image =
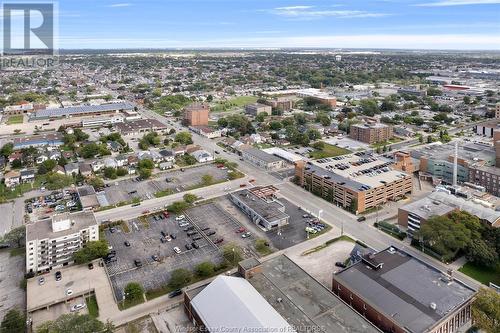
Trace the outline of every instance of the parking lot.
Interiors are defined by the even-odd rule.
[[[41,196],[32,198],[25,201],[25,211],[28,215],[31,221],[35,221],[48,218],[56,213],[81,211],[81,203],[77,191],[72,189],[66,189],[51,192]]]
[[[132,220],[126,222],[130,232],[125,232],[120,228],[115,228],[112,233],[108,227],[105,231],[106,238],[116,253],[116,261],[107,264],[108,271],[116,294],[119,301],[123,296],[122,291],[128,282],[135,281],[140,282],[146,290],[157,289],[167,284],[170,276],[170,272],[179,268],[185,268],[191,270],[198,264],[205,261],[211,261],[217,264],[222,258],[217,247],[203,236],[201,231],[191,224],[187,226],[180,227],[174,216],[166,218],[159,212],[146,217]],[[136,267],[135,260],[141,260],[141,267]],[[179,248],[180,254],[174,251],[175,247]],[[193,248],[193,241],[197,244],[198,248]],[[167,237],[162,236],[162,230]],[[193,235],[187,236],[190,231]],[[161,214],[164,219],[159,219]],[[126,240],[130,245],[125,245]],[[192,226],[192,230],[186,230]]]
[[[26,305],[25,304],[26,294],[24,290],[20,288],[20,284],[24,277],[25,263],[24,255],[11,256],[9,250],[0,250],[0,289],[2,292],[0,295],[0,322],[6,313],[13,308],[24,309]]]
[[[115,182],[110,184],[110,186],[103,189],[107,200],[110,205],[114,205],[120,202],[130,201],[137,197],[143,200],[154,198],[157,192],[169,190],[173,192],[179,192],[188,190],[200,184],[204,175],[208,175],[212,176],[213,182],[219,182],[228,178],[228,170],[219,168],[212,164],[190,168],[186,168],[181,171],[180,170],[162,173],[152,180],[138,181],[136,177],[129,179]]]

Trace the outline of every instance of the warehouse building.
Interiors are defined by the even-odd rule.
[[[81,212],[56,214],[50,218],[26,225],[26,271],[33,273],[47,272],[55,268],[70,265],[73,261],[73,254],[80,249],[86,242],[99,240],[99,235],[98,224],[92,211],[81,211]]]
[[[118,123],[115,124],[115,128],[120,134],[125,136],[130,135],[136,135],[152,131],[161,132],[167,131],[168,127],[159,121],[155,119],[137,119],[139,120],[134,120],[126,122]]]
[[[230,194],[230,200],[248,216],[251,220],[254,223],[266,231],[287,225],[289,221],[289,215],[285,213],[285,206],[278,200],[276,196],[278,189],[271,185],[268,186],[258,187],[237,191]]]
[[[288,332],[345,333],[361,332],[366,333],[376,333],[380,331],[364,318],[284,255],[280,255],[262,262],[252,258],[240,262],[238,266],[238,274],[234,277],[220,276],[210,284],[186,290],[184,296],[184,308],[187,315],[196,325],[199,331],[203,331],[207,327],[211,327],[206,332],[221,332],[221,327],[232,328],[232,332]]]
[[[259,149],[254,148],[250,146],[245,146],[241,148],[241,154],[243,158],[247,161],[260,168],[270,171],[278,170],[284,168],[284,161],[280,158],[276,156],[267,153]]]
[[[321,159],[314,161],[298,161],[295,165],[295,178],[297,183],[305,189],[336,205],[357,213],[381,206],[389,201],[395,201],[403,198],[412,192],[412,176],[404,172],[393,169],[392,162],[386,161],[367,153],[358,153]]]
[[[333,275],[332,291],[384,332],[405,333],[446,333],[463,332],[470,327],[471,319],[471,307],[476,291],[462,282],[426,263],[395,247],[391,247],[385,250],[375,254],[370,253],[362,256],[362,260]]]
[[[18,137],[14,138],[13,145],[13,149],[16,150],[32,147],[42,147],[46,146],[51,147],[55,147],[63,145],[63,135],[57,131],[53,133],[48,133],[39,135],[35,135],[22,137]]]
[[[30,120],[39,120],[61,118],[79,117],[86,116],[94,116],[115,113],[122,111],[133,110],[135,106],[131,103],[127,102],[122,102],[118,103],[113,103],[98,105],[87,105],[75,106],[64,108],[57,108],[40,110],[35,112],[30,115]]]

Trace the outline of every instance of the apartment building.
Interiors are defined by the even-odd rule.
[[[404,251],[391,246],[384,251],[363,255],[361,260],[334,274],[332,281],[332,291],[368,320],[384,332],[403,333],[445,333],[464,332],[470,327],[471,319],[471,307],[476,291],[464,283],[454,278],[451,272],[443,272],[427,263],[423,262]]]
[[[86,242],[99,240],[99,233],[98,224],[92,211],[82,211],[81,212],[56,214],[50,218],[26,225],[26,271],[29,273],[37,273],[46,272],[56,268],[69,265],[73,262],[73,253],[81,249]]]
[[[500,117],[500,102],[496,104],[495,109],[495,118],[499,119]]]
[[[307,190],[338,206],[343,207],[357,213],[361,213],[367,210],[404,197],[412,192],[412,177],[407,173],[394,169],[392,163],[375,157],[373,155],[359,152],[354,154],[322,159],[310,162],[298,161],[295,165],[295,176],[298,184]]]
[[[269,115],[271,115],[272,111],[272,107],[268,105],[257,103],[252,103],[254,104],[249,104],[245,106],[245,113],[255,116],[259,114],[260,113],[265,112]]]
[[[198,103],[193,103],[184,109],[183,119],[183,123],[188,126],[208,126],[208,120],[210,108],[208,104]]]
[[[266,103],[269,105],[273,108],[275,108],[279,109],[283,111],[290,111],[292,108],[293,110],[295,98],[287,96],[283,96],[281,97],[277,97],[270,100]]]
[[[350,126],[350,130],[349,137],[355,140],[370,144],[387,141],[393,138],[393,127],[385,124],[377,123],[367,123],[363,124],[354,124]]]
[[[493,166],[478,166],[469,168],[469,182],[484,187],[488,193],[490,193],[496,196],[500,196],[500,168]]]

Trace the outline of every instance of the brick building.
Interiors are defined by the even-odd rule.
[[[208,126],[208,120],[210,108],[208,104],[198,103],[193,103],[184,109],[183,119],[183,123],[188,126]]]
[[[354,124],[350,126],[350,130],[349,137],[355,140],[370,144],[387,141],[393,138],[393,130],[392,126],[387,125],[378,123],[371,124],[368,123],[364,124]]]

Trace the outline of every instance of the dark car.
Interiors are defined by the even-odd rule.
[[[129,241],[125,241],[124,244],[126,247],[130,247],[131,245]]]
[[[178,290],[175,290],[168,294],[168,297],[171,298],[178,296],[182,294],[182,290],[180,289],[176,289]]]
[[[166,243],[168,241],[163,237],[161,237],[160,240],[162,243]]]
[[[91,270],[95,267],[94,266],[93,263],[89,263],[88,265],[88,269]]]
[[[62,278],[62,273],[59,271],[58,270],[55,274],[55,277],[56,281],[60,281]]]
[[[199,249],[199,245],[195,242],[191,242],[193,243],[191,244],[193,248],[198,249]]]
[[[191,250],[192,248],[193,247],[189,244],[186,244],[185,246],[186,250]]]
[[[207,234],[205,235],[209,236],[213,235],[217,232],[213,231],[209,231],[205,233]]]
[[[152,255],[152,257],[151,258],[155,261],[159,261],[159,256],[157,255]]]
[[[175,240],[176,239],[176,235],[172,234],[170,234],[170,237]]]
[[[335,266],[343,268],[347,267],[346,266],[343,262],[335,262]]]
[[[206,227],[204,228],[200,229],[203,231],[205,231],[210,229],[210,227]]]
[[[162,230],[161,232],[160,232],[163,237],[166,237],[167,236],[166,232]]]
[[[197,231],[192,230],[192,231],[187,232],[187,236],[192,236],[198,233],[197,232]]]
[[[219,238],[215,240],[214,243],[214,244],[218,244],[223,242],[223,238]]]
[[[140,267],[142,267],[142,263],[141,260],[137,259],[135,259],[134,262],[135,266],[139,268]]]
[[[196,236],[191,239],[194,240],[194,241],[202,239],[202,236]]]
[[[362,216],[357,219],[358,222],[362,222],[366,220],[366,217],[364,216]]]

